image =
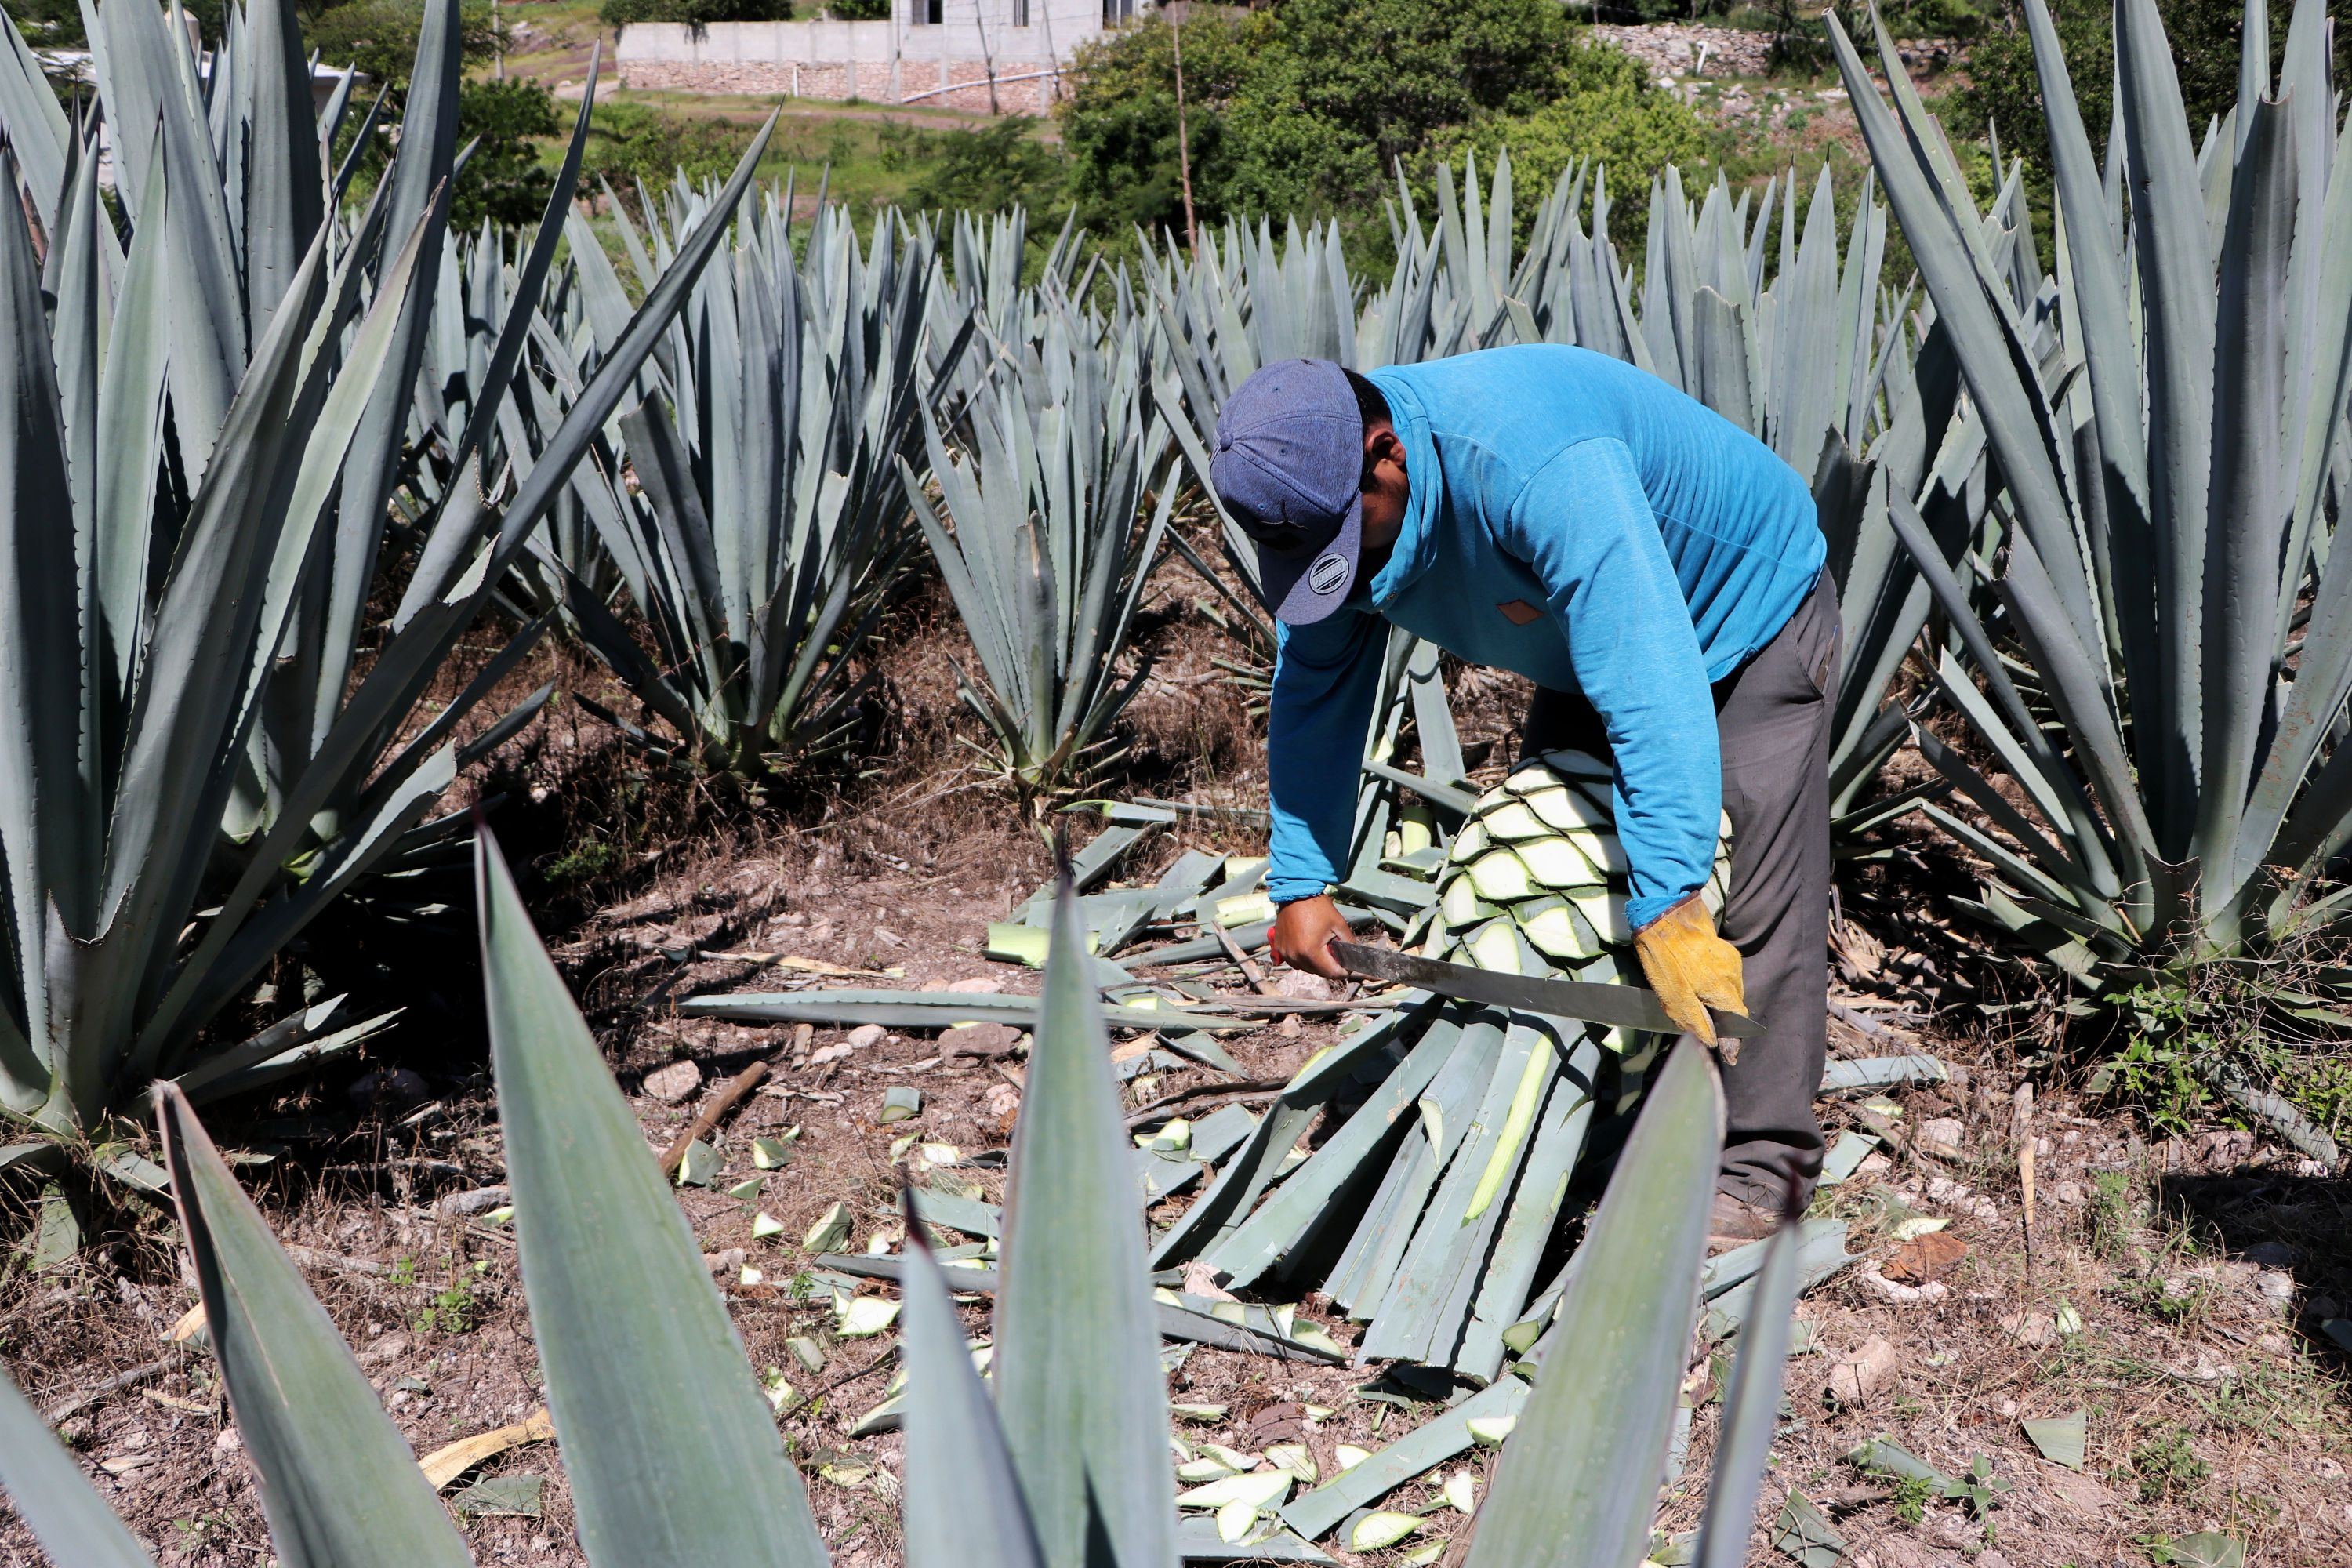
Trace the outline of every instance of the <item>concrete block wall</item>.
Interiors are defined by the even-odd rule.
[[[898,0],[898,16],[885,22],[718,23],[700,27],[671,24],[636,24],[624,30],[615,57],[622,84],[632,88],[921,104],[981,112],[1043,113],[1054,100],[1056,68],[1085,41],[1103,32],[1103,0],[942,0],[936,24],[915,19],[929,14],[928,0]]]

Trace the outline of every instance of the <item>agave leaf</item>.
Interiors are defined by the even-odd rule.
[[[1767,1246],[1740,1332],[1738,1354],[1724,1414],[1714,1470],[1696,1555],[1696,1568],[1738,1568],[1746,1561],[1748,1543],[1770,1444],[1779,1422],[1793,1306],[1800,1283],[1800,1227],[1784,1221]]]
[[[1012,1153],[995,1337],[999,1413],[1046,1561],[1054,1568],[1117,1563],[1121,1568],[1174,1568],[1174,1494],[1166,1462],[1167,1402],[1157,1355],[1157,1317],[1146,1270],[1141,1215],[1076,900],[1065,880],[1056,898],[1054,949],[1047,961],[1027,1085]]]
[[[247,9],[250,123],[242,147],[250,175],[242,195],[247,319],[257,332],[266,326],[311,243],[323,216],[324,173],[310,65],[304,52],[294,0],[255,0]]]
[[[574,1493],[584,1550],[598,1563],[700,1563],[817,1568],[827,1557],[766,1402],[692,1235],[580,1015],[535,933],[491,834],[477,827],[477,885],[489,1030],[513,1189],[519,1248],[554,1421]]]
[[[323,1568],[470,1563],[467,1549],[355,1360],[173,1085],[162,1083],[153,1098],[184,1237],[195,1266],[210,1338],[246,1448],[261,1476],[263,1503],[278,1557],[290,1568]]]
[[[1640,1559],[1647,1536],[1691,1328],[1722,1133],[1724,1103],[1713,1059],[1694,1038],[1685,1036],[1657,1077],[1582,1247],[1583,1261],[1561,1301],[1548,1376],[1540,1378],[1496,1467],[1468,1568],[1501,1568],[1538,1561],[1562,1568],[1613,1568]]]
[[[152,1560],[95,1491],[79,1466],[12,1381],[0,1373],[0,1486],[52,1560],[77,1568],[152,1568]]]
[[[946,1283],[919,1226],[910,1190],[900,1287],[905,1304],[902,1352],[907,1366],[904,1524],[908,1568],[1042,1568],[1043,1559],[1015,1471],[984,1384],[977,1373]]]

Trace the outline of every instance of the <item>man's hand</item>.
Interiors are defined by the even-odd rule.
[[[1328,950],[1328,943],[1336,940],[1352,940],[1352,929],[1329,896],[1324,895],[1281,904],[1269,936],[1269,950],[1276,961],[1335,980],[1345,980],[1347,973]]]
[[[1714,920],[1699,895],[1693,893],[1635,934],[1634,943],[1643,969],[1665,1012],[1676,1024],[1711,1047],[1719,1045],[1708,1007],[1746,1014],[1741,959],[1738,950],[1717,935]],[[1726,1061],[1736,1060],[1737,1042],[1731,1042]]]

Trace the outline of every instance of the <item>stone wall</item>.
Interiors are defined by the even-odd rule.
[[[1770,68],[1772,33],[1695,25],[1667,23],[1643,26],[1599,26],[1592,28],[1593,35],[1643,61],[1654,79],[1680,79],[1696,75],[1713,78],[1762,75]],[[1897,50],[1909,71],[1917,73],[1960,62],[1965,46],[1951,39],[1898,40]],[[1704,50],[1704,70],[1698,65]]]
[[[619,62],[621,84],[628,88],[759,96],[802,97],[838,101],[855,98],[876,103],[905,102],[983,113],[992,108],[987,66],[976,62],[901,60],[897,97],[893,97],[888,60],[818,63],[758,59],[653,60],[636,59]],[[1047,61],[999,61],[995,103],[1000,112],[1042,115],[1050,108],[1055,82]]]

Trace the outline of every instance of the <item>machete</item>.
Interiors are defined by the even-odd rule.
[[[1541,1014],[1670,1035],[1681,1033],[1651,990],[1627,984],[1528,978],[1427,959],[1401,952],[1334,940],[1329,950],[1346,970],[1357,975],[1399,982],[1450,997]],[[1765,1026],[1753,1017],[1717,1009],[1713,1013],[1718,1036],[1735,1039],[1761,1037]]]

